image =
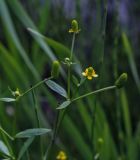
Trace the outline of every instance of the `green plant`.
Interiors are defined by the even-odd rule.
[[[136,99],[139,95],[139,77],[135,58],[133,45],[130,38],[123,28],[120,29],[119,22],[114,22],[112,31],[113,41],[110,38],[110,34],[108,31],[106,37],[106,28],[107,4],[106,0],[102,3],[96,0],[96,20],[88,32],[89,27],[86,29],[82,27],[82,32],[79,34],[77,42],[82,45],[75,48],[75,52],[81,55],[74,54],[73,57],[77,64],[73,67],[73,73],[79,78],[82,72],[81,67],[86,68],[85,66],[94,63],[99,75],[99,81],[85,82],[77,93],[77,97],[86,92],[107,86],[117,78],[119,73],[126,69],[130,76],[127,87],[118,91],[100,94],[78,100],[71,104],[73,107],[67,107],[68,111],[61,124],[61,129],[58,135],[54,148],[52,160],[57,155],[57,151],[63,149],[71,159],[89,159],[92,154],[91,147],[98,151],[98,139],[103,138],[103,143],[100,149],[100,159],[104,160],[121,158],[139,160],[139,131],[138,122],[132,119],[132,108],[138,109]],[[50,1],[46,1],[45,5],[36,7],[36,13],[40,14],[38,21],[35,21],[34,16],[30,19],[28,12],[18,0],[0,0],[0,11],[2,35],[2,39],[0,43],[0,69],[1,77],[0,81],[1,93],[1,97],[10,96],[7,88],[7,84],[14,90],[17,86],[22,94],[25,88],[30,88],[35,83],[40,81],[46,72],[46,63],[48,68],[56,58],[62,61],[64,57],[70,57],[70,50],[65,46],[69,44],[69,37],[64,31],[61,26],[56,23],[50,13]],[[37,127],[37,122],[35,118],[32,94],[29,93],[28,96],[24,96],[21,100],[16,103],[0,103],[0,123],[9,134],[13,135],[27,128]],[[42,85],[35,93],[40,118],[41,128],[53,128],[49,117],[42,109],[47,102],[47,108],[51,109],[54,119],[58,99],[56,95],[46,89],[46,85]],[[35,146],[39,146],[40,140],[31,138],[24,143],[24,146],[28,146],[33,142],[29,150],[22,158],[26,160],[29,156],[33,159],[40,159],[40,153]],[[18,140],[18,143],[10,141],[13,151],[17,156],[24,140]],[[66,76],[65,70],[61,68],[60,73],[61,75],[58,80],[65,88]],[[53,32],[54,39],[60,38],[62,44],[38,33],[38,30],[49,37]],[[75,93],[75,82],[77,85],[77,80],[72,76],[71,94]],[[42,136],[43,142],[43,148],[46,149],[49,143],[49,139]],[[7,140],[1,135],[2,144],[8,145]],[[64,15],[61,19],[63,23],[68,24]],[[89,141],[94,130],[94,142]],[[91,44],[90,51],[90,58],[87,59],[88,49]],[[8,109],[16,110],[15,114],[9,113]],[[81,12],[76,10],[76,14],[81,18]],[[80,67],[78,59],[84,63]],[[63,36],[60,36],[58,30],[63,32]],[[5,99],[11,101],[15,101],[15,98],[11,99]],[[54,27],[50,29],[50,22]],[[80,18],[81,26],[84,26]],[[28,34],[26,28],[33,28],[28,30]],[[100,11],[104,7],[104,12]],[[96,123],[92,123],[93,118]],[[19,153],[25,153],[24,150]],[[93,113],[96,112],[95,118]],[[64,99],[60,99],[60,103]],[[60,21],[60,16],[57,21]],[[52,132],[50,132],[49,137]]]
[[[62,63],[66,65],[68,74],[67,75],[67,91],[58,84],[51,80],[58,78],[60,65],[58,61],[54,61],[52,66],[51,75],[50,77],[46,78],[43,80],[32,86],[26,91],[22,93],[21,94],[18,88],[16,91],[11,91],[13,90],[9,88],[10,91],[14,98],[0,98],[0,101],[7,102],[15,102],[19,101],[22,97],[27,95],[28,93],[32,92],[35,112],[35,116],[37,121],[37,126],[38,128],[29,129],[16,134],[14,137],[10,136],[2,127],[1,130],[4,136],[7,136],[10,140],[14,140],[16,138],[30,138],[40,135],[44,134],[50,131],[49,129],[41,128],[40,122],[39,111],[37,105],[36,98],[34,90],[38,87],[45,83],[50,88],[57,93],[65,98],[66,100],[55,109],[59,110],[57,115],[56,122],[51,140],[44,156],[43,155],[43,148],[41,138],[40,140],[41,158],[39,158],[44,160],[49,159],[49,155],[52,149],[55,142],[55,140],[61,124],[67,111],[67,107],[71,105],[76,101],[95,94],[109,90],[117,88],[122,88],[126,82],[127,80],[127,74],[125,73],[122,74],[115,83],[115,85],[96,90],[97,91],[92,91],[83,95],[81,95],[75,98],[75,94],[87,79],[90,80],[95,77],[98,77],[93,68],[91,67],[88,68],[82,73],[85,78],[81,77],[81,78],[78,84],[76,84],[76,89],[73,95],[71,93],[72,89],[71,86],[72,70],[72,66],[76,64],[73,60],[73,53],[75,40],[75,36],[79,33],[78,23],[75,19],[72,22],[72,27],[69,31],[73,33],[72,43],[71,48],[70,57],[66,57]],[[32,139],[28,142],[27,140],[27,145],[25,144],[19,153],[18,158],[19,159],[21,159],[25,152],[34,139]],[[10,153],[5,155],[5,152],[2,152],[4,157],[6,156],[10,156],[11,159],[15,159],[15,157],[12,152],[11,156]],[[91,159],[93,159],[98,156],[99,158],[98,152],[97,155],[92,155]],[[94,137],[92,134],[91,138],[92,138],[91,141],[94,141]],[[93,117],[92,121],[92,125],[93,123],[93,126],[95,121]],[[96,153],[94,149],[93,153]],[[94,131],[91,133],[94,134]],[[1,148],[4,148],[4,144],[3,147]]]

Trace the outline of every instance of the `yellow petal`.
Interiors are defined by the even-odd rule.
[[[95,71],[93,70],[92,72],[92,76],[94,76],[95,75]]]
[[[63,155],[61,158],[61,160],[66,160],[66,156]]]
[[[88,73],[88,69],[86,69],[85,71],[86,75]]]
[[[98,77],[98,74],[94,74],[93,77]]]
[[[84,76],[86,76],[88,75],[84,72],[82,72],[83,77]]]
[[[61,157],[60,155],[59,155],[55,158],[59,160]]]
[[[88,76],[87,79],[92,80],[92,76]]]
[[[69,29],[69,33],[75,32],[73,30],[73,29]]]

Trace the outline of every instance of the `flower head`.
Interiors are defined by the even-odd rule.
[[[86,77],[87,77],[88,80],[92,80],[93,77],[98,77],[98,76],[95,71],[92,67],[87,67],[89,68],[86,68],[84,72],[81,74]]]
[[[59,160],[66,160],[67,158],[66,153],[64,151],[60,151],[57,156],[56,159]]]
[[[72,20],[71,27],[69,30],[69,33],[76,33],[76,34],[80,32],[80,29],[78,27],[78,22],[76,20]]]

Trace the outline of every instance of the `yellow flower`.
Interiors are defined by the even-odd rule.
[[[80,32],[80,29],[78,27],[78,22],[76,20],[72,20],[71,29],[69,29],[69,33],[76,33],[76,34]]]
[[[67,158],[66,153],[64,151],[60,151],[57,156],[56,159],[59,160],[66,160]]]
[[[83,76],[87,77],[88,80],[92,80],[93,77],[98,77],[98,76],[95,72],[95,70],[91,67],[87,68],[86,68],[85,72],[82,73]]]

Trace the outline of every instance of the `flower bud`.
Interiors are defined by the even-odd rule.
[[[13,92],[13,94],[16,98],[17,97],[21,95],[19,89],[17,87],[16,91]]]
[[[57,78],[59,75],[60,63],[58,61],[54,61],[52,66],[51,75],[53,78]]]
[[[101,138],[98,138],[98,142],[99,144],[103,144],[104,142],[105,141]]]
[[[70,63],[70,58],[66,57],[65,59],[65,63]]]
[[[127,76],[128,78],[127,73],[122,73],[118,79],[116,80],[115,85],[117,88],[121,88],[126,84],[127,78]]]
[[[71,23],[72,29],[72,30],[77,32],[78,30],[78,22],[76,20],[72,20],[72,25]]]
[[[73,33],[77,34],[81,31],[80,30],[78,27],[78,22],[76,20],[72,20],[71,27],[69,30],[69,33]]]

